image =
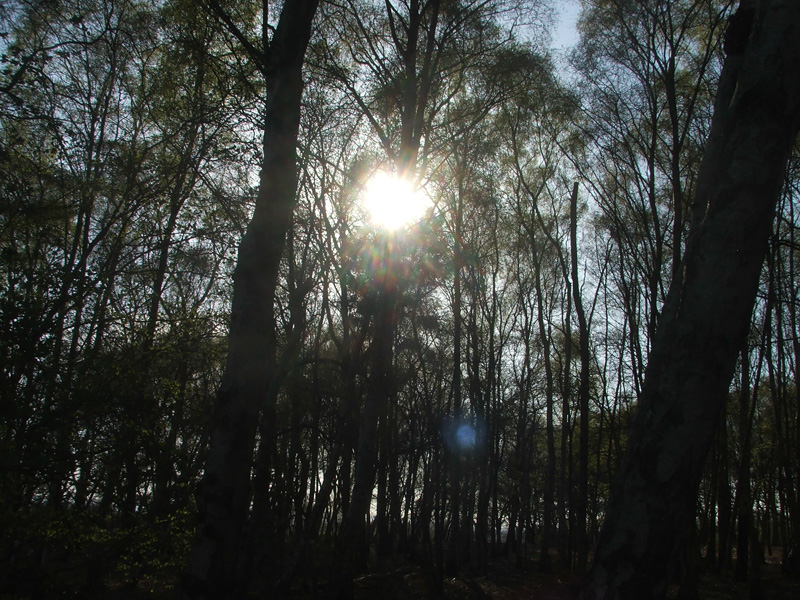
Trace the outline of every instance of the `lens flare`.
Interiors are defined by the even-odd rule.
[[[450,452],[455,456],[466,458],[478,456],[486,445],[486,427],[482,420],[473,416],[472,418],[464,417],[448,417],[444,419],[442,426],[443,442]]]
[[[470,424],[465,423],[459,426],[456,431],[455,437],[457,445],[463,449],[470,449],[475,446],[477,438],[477,433],[474,427]]]

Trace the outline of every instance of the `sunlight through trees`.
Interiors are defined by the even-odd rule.
[[[93,597],[117,593],[182,594],[188,598],[353,597],[388,588],[405,597],[490,591],[508,568],[527,585],[581,580],[585,596],[613,588],[620,598],[701,597],[708,582],[746,582],[753,596],[778,597],[800,571],[800,310],[800,164],[796,135],[798,9],[788,0],[583,0],[571,50],[548,48],[560,5],[552,0],[246,0],[13,0],[0,6],[0,557],[0,593],[19,598]]]

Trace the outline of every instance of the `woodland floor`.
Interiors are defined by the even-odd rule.
[[[537,573],[533,559],[526,570],[518,570],[510,560],[499,559],[494,562],[487,573],[479,576],[466,573],[458,577],[445,579],[442,594],[435,593],[424,570],[419,566],[396,559],[373,563],[370,574],[358,578],[355,582],[355,599],[360,600],[441,600],[569,600],[574,577]],[[697,596],[702,600],[753,600],[757,598],[767,600],[797,600],[800,596],[800,580],[784,577],[781,573],[781,554],[779,548],[762,567],[760,593],[754,594],[749,584],[734,581],[732,577],[702,573]],[[136,587],[106,582],[105,589],[89,594],[64,589],[42,593],[41,588],[35,592],[0,593],[0,600],[49,600],[53,598],[84,598],[88,600],[174,600],[174,578],[164,580],[145,578]],[[326,595],[323,581],[317,587],[307,584],[293,588],[288,597],[294,600],[324,600]],[[266,593],[251,598],[274,598],[274,594]],[[677,588],[671,591],[671,598],[676,598]]]
[[[360,578],[356,583],[356,597],[364,600],[376,598],[383,600],[413,600],[442,598],[454,600],[567,600],[573,597],[570,592],[576,581],[575,577],[537,573],[532,563],[529,570],[521,571],[509,563],[500,561],[493,566],[487,575],[471,577],[467,575],[445,581],[443,597],[432,593],[421,570],[407,565],[397,567],[384,573],[379,572]],[[698,598],[702,600],[752,600],[759,598],[774,600],[797,600],[800,596],[800,581],[784,577],[781,573],[781,555],[777,553],[770,557],[762,568],[760,594],[752,596],[749,584],[734,581],[732,577],[702,573],[698,588]],[[671,591],[671,598],[676,597],[677,587]]]

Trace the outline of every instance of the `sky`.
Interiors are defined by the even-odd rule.
[[[553,32],[553,39],[552,46],[554,50],[565,50],[577,43],[578,39],[578,34],[576,28],[576,23],[580,9],[580,0],[560,0],[557,4],[556,10],[558,11],[556,27]]]

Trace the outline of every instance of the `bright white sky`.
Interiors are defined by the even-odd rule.
[[[576,28],[576,24],[580,10],[580,0],[560,0],[557,4],[557,20],[555,28],[553,32],[553,40],[552,44],[553,50],[566,50],[578,42],[578,34]]]

